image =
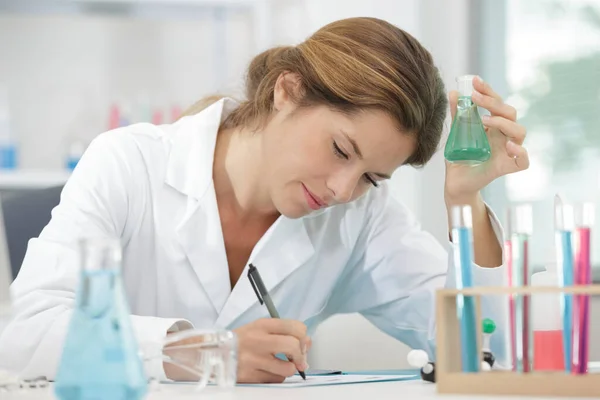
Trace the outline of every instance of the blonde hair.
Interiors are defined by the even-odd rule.
[[[422,167],[432,157],[438,147],[447,110],[447,100],[444,84],[429,52],[411,35],[387,22],[376,18],[350,18],[331,23],[323,27],[299,45],[272,48],[256,56],[250,63],[246,78],[246,100],[224,120],[223,127],[246,127],[257,130],[273,112],[273,100],[275,83],[282,72],[296,73],[300,78],[301,91],[286,90],[300,108],[324,105],[334,110],[351,115],[367,109],[381,110],[389,114],[402,130],[416,138],[416,148],[405,164]],[[223,96],[211,96],[201,100],[185,111],[184,115],[196,114]]]

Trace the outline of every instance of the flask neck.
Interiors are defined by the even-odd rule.
[[[472,108],[474,105],[471,96],[460,96],[458,99],[457,107],[462,110]]]
[[[81,241],[81,260],[82,270],[87,273],[98,271],[112,271],[116,272],[120,271],[122,257],[120,243],[117,239],[104,239],[86,239]]]

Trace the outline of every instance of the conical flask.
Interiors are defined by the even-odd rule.
[[[488,161],[491,155],[491,150],[483,124],[476,105],[472,103],[471,95],[473,91],[473,75],[465,75],[457,78],[459,95],[456,114],[451,129],[445,148],[444,155],[449,162],[475,165]]]
[[[55,393],[60,400],[90,400],[94,399],[129,400],[141,399],[146,393],[148,382],[146,378],[131,324],[129,308],[126,300],[121,278],[121,248],[118,240],[108,239],[85,239],[80,245],[82,267],[76,301],[63,349],[62,356],[55,381]]]

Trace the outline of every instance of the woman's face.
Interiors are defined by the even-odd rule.
[[[331,110],[325,106],[304,109],[291,113],[296,109],[294,103],[276,87],[275,98],[276,112],[263,133],[263,152],[266,182],[274,205],[281,214],[291,218],[298,218],[322,208],[353,201],[369,190],[378,190],[377,186],[407,160],[416,146],[412,137],[399,131],[391,118],[382,111],[371,110],[348,116]]]

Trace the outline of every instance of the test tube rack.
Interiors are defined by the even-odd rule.
[[[437,391],[442,394],[540,396],[598,397],[600,393],[600,373],[591,373],[577,375],[559,371],[535,371],[524,373],[503,370],[481,371],[474,373],[462,373],[461,368],[460,325],[457,316],[457,295],[471,296],[475,299],[477,320],[481,322],[481,296],[503,297],[508,302],[509,295],[566,294],[600,296],[600,285],[586,285],[588,286],[554,287],[478,287],[462,289],[441,289],[437,291],[436,304],[437,331],[436,336],[437,345],[435,370]],[[481,354],[482,338],[481,326],[478,326],[477,354]]]

